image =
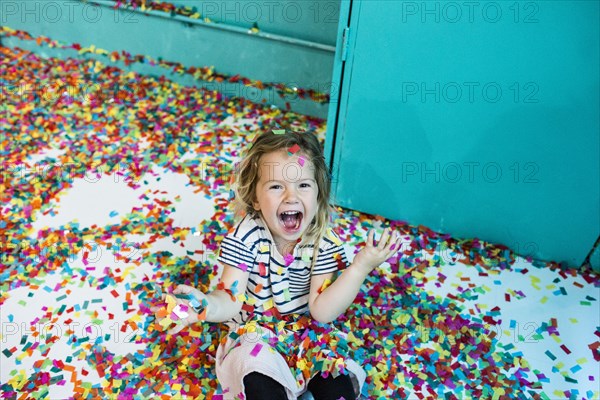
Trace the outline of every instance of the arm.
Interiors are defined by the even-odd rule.
[[[400,237],[397,233],[391,234],[386,227],[377,246],[374,245],[374,233],[372,229],[369,234],[365,248],[356,255],[353,261],[332,284],[319,294],[319,290],[326,279],[331,279],[334,273],[312,276],[309,297],[309,307],[312,317],[319,322],[331,322],[344,312],[353,302],[363,282],[369,273],[399,250],[401,241]]]
[[[173,292],[173,294],[191,294],[201,302],[206,300],[206,312],[204,320],[208,322],[223,322],[229,320],[239,313],[243,303],[239,298],[239,294],[244,294],[246,290],[249,274],[250,273],[226,264],[222,264],[224,268],[217,289],[208,294],[205,294],[197,289],[187,285],[179,285]],[[172,329],[167,332],[171,335],[179,332],[187,326],[200,320],[199,315],[189,308],[188,317]],[[237,280],[236,291],[233,299],[229,292],[224,290],[232,287]],[[176,298],[178,304],[190,305],[186,299]],[[155,312],[159,310],[159,307],[153,307],[151,310]]]
[[[233,300],[230,294],[223,290],[218,289],[213,291],[206,296],[208,304],[207,308],[206,321],[211,322],[223,322],[231,319],[239,313],[244,302],[240,300],[239,295],[245,293],[249,276],[249,272],[224,264],[224,268],[220,280],[219,286],[226,288],[231,288],[237,280],[236,292]]]

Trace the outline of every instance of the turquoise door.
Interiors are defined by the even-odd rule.
[[[456,2],[370,1],[342,2],[340,38],[348,20],[346,39],[339,42],[333,74],[340,80],[339,102],[330,107],[327,150],[334,175],[334,202],[342,206],[426,226],[462,239],[474,237],[512,247],[518,254],[580,266],[600,233],[599,192],[599,1]]]

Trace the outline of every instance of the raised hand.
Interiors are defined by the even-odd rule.
[[[392,232],[390,228],[385,228],[383,233],[379,241],[375,246],[374,239],[374,229],[370,230],[365,247],[354,257],[353,263],[366,274],[370,273],[370,272],[392,256],[400,249],[401,243],[401,238],[397,231]]]

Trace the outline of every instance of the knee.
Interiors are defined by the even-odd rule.
[[[280,383],[269,377],[258,372],[253,372],[246,375],[243,379],[245,396],[247,400],[260,399],[276,399],[287,400],[287,395],[284,387]]]
[[[308,384],[308,389],[313,395],[316,400],[336,400],[342,397],[346,400],[353,400],[357,399],[353,383],[349,375],[344,375],[342,374],[334,378],[330,374],[327,378],[323,378],[320,374],[318,374],[310,380]]]

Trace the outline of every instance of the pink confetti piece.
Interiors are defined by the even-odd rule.
[[[294,256],[291,254],[286,254],[284,257],[285,265],[288,266],[294,261]]]
[[[251,356],[256,357],[259,353],[263,346],[259,343],[257,343],[254,347],[250,353]]]

